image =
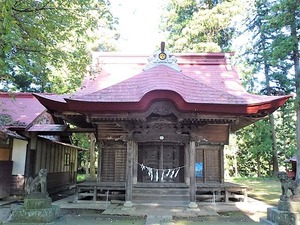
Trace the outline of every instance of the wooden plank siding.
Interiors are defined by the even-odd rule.
[[[0,199],[7,197],[10,195],[10,189],[12,173],[13,162],[8,160],[6,161],[1,161],[0,159],[0,195]]]
[[[124,182],[126,179],[126,166],[127,154],[127,150],[126,146],[123,145],[123,143],[118,143],[115,145],[103,145],[101,155],[102,153],[101,170],[100,181],[105,182]]]
[[[229,125],[227,124],[210,124],[199,128],[199,130],[195,132],[195,136],[199,137],[199,141],[198,144],[200,141],[203,145],[203,142],[218,144],[228,144],[229,138]],[[196,143],[196,147],[197,147],[197,141]]]
[[[76,183],[77,165],[77,149],[68,145],[64,145],[54,142],[39,138],[38,137],[36,145],[36,150],[32,150],[31,153],[32,159],[34,159],[34,168],[33,172],[30,176],[34,177],[38,175],[40,169],[47,169],[48,173],[47,179],[48,191],[50,193],[56,192]],[[24,194],[24,185],[25,179],[23,175],[11,176],[12,183],[10,189],[10,194],[20,195]],[[71,154],[70,155],[69,165],[65,165],[65,153]]]
[[[202,163],[203,167],[202,178],[201,177],[197,177],[197,182],[205,182],[203,183],[210,182],[222,182],[223,173],[221,164],[223,163],[221,159],[221,156],[223,151],[223,147],[221,146],[199,146],[197,147],[196,148],[196,163]]]

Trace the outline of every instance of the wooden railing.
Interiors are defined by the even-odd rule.
[[[76,185],[76,189],[74,202],[89,200],[96,202],[98,198],[102,197],[104,200],[108,201],[112,196],[115,197],[124,197],[125,195],[125,182],[84,182]]]

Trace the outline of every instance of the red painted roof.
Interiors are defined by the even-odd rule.
[[[46,110],[45,108],[32,94],[28,93],[8,93],[0,92],[0,115],[9,115],[10,117],[13,121],[6,121],[7,125],[12,125],[24,127],[31,123],[42,113]]]
[[[48,108],[52,110],[63,111],[68,111],[68,110],[80,112],[93,111],[111,111],[145,111],[154,100],[169,100],[173,101],[180,111],[193,111],[209,113],[243,114],[247,115],[262,112],[272,112],[285,103],[290,96],[268,96],[254,95],[246,92],[240,82],[237,71],[230,64],[226,54],[222,53],[200,54],[175,54],[179,66],[181,71],[172,68],[167,64],[159,64],[145,71],[143,71],[147,63],[147,56],[124,55],[101,53],[97,58],[96,63],[101,65],[100,72],[94,77],[88,77],[84,80],[81,88],[75,93],[69,96],[43,95],[36,95],[39,100]]]

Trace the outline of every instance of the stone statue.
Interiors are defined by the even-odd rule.
[[[299,187],[297,183],[289,177],[286,172],[279,172],[278,177],[281,183],[282,194],[278,202],[278,208],[274,207],[268,208],[267,213],[267,218],[260,218],[260,224],[267,225],[265,224],[288,225],[300,225],[300,208]],[[289,189],[292,192],[291,196],[288,196]]]
[[[39,172],[38,176],[33,179],[30,176],[28,179],[26,183],[25,190],[27,194],[28,195],[34,193],[39,193],[46,194],[47,192],[47,169],[41,169]]]
[[[299,193],[298,186],[296,182],[290,178],[288,176],[286,172],[279,172],[278,175],[278,177],[281,183],[282,195],[280,197],[281,200],[286,200],[288,197],[288,190],[290,190],[292,194],[291,197],[291,199],[297,198],[299,197]]]

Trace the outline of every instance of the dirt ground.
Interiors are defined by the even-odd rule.
[[[159,225],[157,224],[166,225],[213,225],[211,224],[220,225],[256,225],[260,223],[255,221],[254,221],[242,212],[226,212],[228,213],[223,213],[218,217],[205,217],[183,218],[173,218],[172,220],[160,221],[160,223],[153,223],[153,225]],[[118,216],[98,215],[97,214],[75,215],[68,214],[54,224],[61,225],[71,224],[73,225],[77,224],[84,225],[100,225],[98,224],[105,225],[143,225],[147,222],[145,217]]]
[[[79,210],[81,211],[73,210],[62,210],[61,217],[51,224],[52,225],[100,225],[142,225],[146,224],[147,218],[144,216],[131,216],[109,215],[103,215],[102,212],[104,211],[86,210]],[[266,215],[263,213],[255,213],[239,211],[232,212],[222,212],[218,214],[221,216],[213,216],[197,217],[185,218],[173,217],[172,220],[164,221],[163,220],[158,223],[148,223],[148,225],[199,225],[213,225],[211,224],[220,225],[255,225],[259,224],[259,218]],[[10,209],[9,205],[5,205],[0,207],[0,224],[8,217],[10,213]]]
[[[226,205],[216,204],[216,210],[220,216],[211,216],[181,217],[174,215],[172,219],[164,220],[158,220],[158,222],[150,223],[147,220],[147,216],[109,215],[103,215],[104,210],[96,210],[83,208],[79,209],[61,209],[61,216],[55,221],[50,224],[53,225],[100,225],[152,225],[214,225],[255,225],[259,224],[259,219],[266,216],[266,211],[269,206],[259,201],[250,198],[247,204],[242,202],[230,205]],[[0,201],[0,225],[9,217],[11,210],[14,204],[22,204],[22,202],[13,202],[2,205]]]

